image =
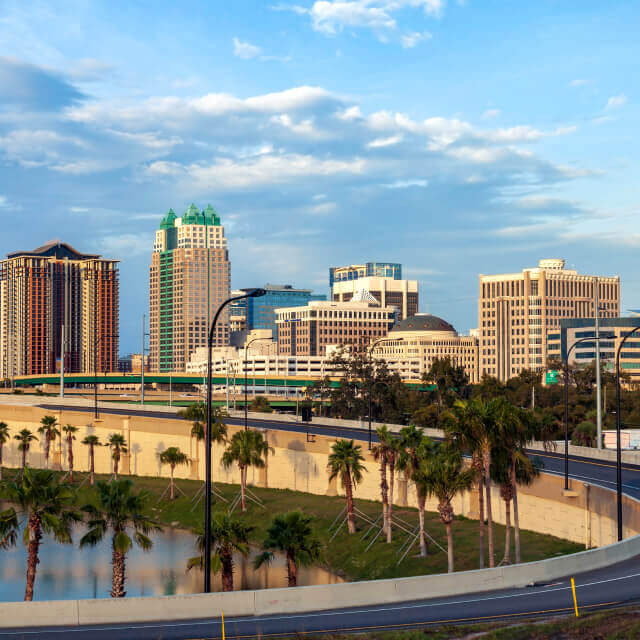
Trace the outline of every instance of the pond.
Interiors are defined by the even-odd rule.
[[[111,581],[111,543],[109,538],[93,548],[78,549],[77,542],[82,534],[78,531],[74,537],[74,545],[59,544],[49,537],[43,537],[34,591],[34,600],[60,600],[110,597]],[[169,529],[154,536],[154,547],[148,554],[134,546],[127,555],[126,578],[127,596],[152,596],[197,593],[202,591],[203,573],[197,569],[186,572],[187,559],[196,555],[193,535],[183,531]],[[287,587],[286,565],[284,557],[277,557],[271,566],[253,570],[252,557],[258,552],[254,550],[250,558],[235,556],[234,586],[235,590]],[[24,596],[27,552],[20,538],[15,548],[0,552],[0,601],[22,601]],[[301,567],[298,572],[298,585],[325,584],[343,582],[341,578],[319,567]],[[212,590],[222,590],[220,574],[212,576]]]

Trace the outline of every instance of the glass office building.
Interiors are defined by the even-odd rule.
[[[402,265],[398,263],[378,262],[369,262],[364,264],[351,265],[339,267],[331,267],[329,270],[329,278],[330,288],[333,288],[334,282],[350,281],[369,276],[391,278],[395,280],[402,280]]]
[[[275,337],[275,322],[276,318],[274,310],[278,308],[304,306],[313,300],[326,300],[326,295],[313,294],[311,289],[297,289],[290,285],[267,284],[263,287],[267,293],[263,297],[245,299],[246,307],[246,330],[263,329],[272,330]]]

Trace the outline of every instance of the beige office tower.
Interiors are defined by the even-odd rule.
[[[218,308],[230,295],[230,265],[226,240],[219,216],[210,205],[202,212],[192,203],[180,218],[171,210],[164,216],[156,233],[150,269],[150,367],[152,371],[184,371],[191,355],[196,349],[207,345],[208,328]],[[217,322],[214,346],[226,346],[229,341],[229,314],[226,308]]]
[[[479,276],[479,302],[478,311],[480,342],[479,346],[480,376],[489,375],[505,381],[526,369],[544,370],[548,357],[548,342],[557,341],[556,334],[560,333],[560,319],[595,317],[596,283],[598,283],[600,314],[601,318],[613,318],[619,316],[620,302],[620,277],[601,277],[580,274],[575,270],[565,268],[565,261],[561,259],[540,260],[538,268],[528,268],[519,273]]]

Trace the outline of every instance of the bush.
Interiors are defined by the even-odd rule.
[[[263,396],[256,396],[251,402],[249,406],[249,410],[256,412],[271,413],[272,411],[270,404],[267,398]]]
[[[596,442],[596,426],[593,422],[587,421],[583,421],[576,426],[572,432],[571,443],[575,445],[591,447],[595,446]]]

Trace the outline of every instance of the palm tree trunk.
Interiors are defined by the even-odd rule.
[[[175,465],[171,463],[170,468],[170,500],[173,501],[175,496],[174,489],[174,471]]]
[[[297,567],[295,561],[293,557],[290,553],[287,553],[287,564],[288,586],[293,587],[297,586]]]
[[[480,569],[484,568],[485,560],[485,526],[484,522],[485,518],[484,499],[484,480],[483,469],[480,468],[478,479],[478,500],[479,522],[479,567]]]
[[[73,470],[74,466],[73,451],[72,438],[70,433],[68,440],[68,461],[70,478],[70,482],[73,483]]]
[[[48,470],[49,464],[50,440],[48,432],[45,436],[45,452],[44,450],[45,456],[45,468],[47,468]]]
[[[454,570],[454,550],[453,545],[452,526],[452,522],[445,523],[447,536],[447,542],[448,546],[447,550],[448,560],[448,572],[453,574]]]
[[[505,499],[505,549],[502,564],[511,564],[510,556],[511,536],[511,502],[509,499]]]
[[[491,456],[491,452],[489,448],[486,448],[484,452],[483,459],[485,475],[486,503],[488,539],[489,563],[489,567],[492,568],[495,566],[494,550],[493,527],[491,493],[491,479],[490,474]]]
[[[515,459],[512,463],[512,476],[513,498],[514,526],[515,554],[515,560],[516,564],[519,564],[521,560],[520,549],[520,539],[519,516],[517,494],[517,487],[515,467]]]
[[[389,463],[389,497],[387,517],[387,543],[392,543],[392,523],[394,492],[395,458],[392,457]]]
[[[114,479],[117,480],[118,478],[118,472],[119,460],[120,456],[118,450],[116,450],[113,457],[114,463]]]
[[[388,525],[388,488],[386,466],[387,468],[386,458],[383,453],[381,457],[380,469],[381,479],[380,485],[383,511],[383,532],[386,533]]]
[[[241,509],[244,513],[246,510],[246,494],[245,496],[246,488],[246,467],[240,466],[241,493]]]
[[[347,508],[347,518],[348,530],[351,535],[356,532],[355,525],[353,509],[354,509],[352,489],[351,476],[348,470],[345,476],[345,489]]]
[[[233,591],[234,586],[233,573],[233,565],[232,554],[226,550],[225,552],[221,553],[222,575],[222,583],[223,591]]]
[[[22,451],[22,470],[24,470],[26,465],[26,455],[27,451],[26,448],[23,448]]]
[[[29,601],[33,600],[34,585],[35,581],[37,566],[39,563],[39,547],[42,537],[41,522],[38,516],[31,514],[28,520],[29,539],[28,546],[28,554],[26,580],[26,584],[24,600]]]
[[[427,555],[427,548],[425,540],[424,531],[424,518],[425,506],[426,498],[418,496],[419,520],[419,534],[420,556],[425,558]]]
[[[126,596],[126,591],[124,590],[125,580],[125,554],[115,549],[115,546],[112,551],[112,589],[110,595],[114,598],[120,598]]]
[[[94,446],[90,444],[90,483],[93,487],[95,480],[95,475],[94,468],[95,470],[94,453]]]
[[[0,442],[0,481],[4,480],[3,479],[2,467],[3,463],[3,444],[4,443]]]

